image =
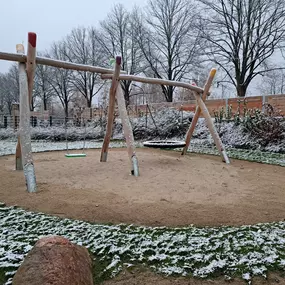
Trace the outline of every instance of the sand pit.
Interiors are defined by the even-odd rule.
[[[27,194],[23,173],[14,170],[14,156],[0,157],[0,200],[8,205],[17,205],[25,209],[44,212],[60,216],[102,223],[131,223],[139,225],[164,226],[182,226],[192,224],[203,226],[235,225],[250,224],[283,220],[285,216],[285,168],[242,161],[233,160],[231,165],[227,165],[221,162],[220,157],[193,154],[183,157],[177,152],[147,149],[139,149],[138,154],[141,176],[136,178],[129,174],[129,161],[125,149],[113,149],[109,151],[108,163],[99,163],[100,150],[87,150],[87,158],[64,158],[64,152],[51,152],[34,154],[39,193],[33,194]]]

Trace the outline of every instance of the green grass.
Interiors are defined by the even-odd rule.
[[[244,160],[248,161],[261,163],[281,166],[285,167],[285,154],[268,152],[257,150],[248,150],[231,148],[227,148],[227,152],[229,157],[235,159]],[[189,152],[201,154],[219,155],[218,151],[214,148],[209,148],[197,146],[193,145],[194,146],[190,146]]]
[[[285,267],[285,222],[280,222],[237,227],[194,227],[172,228],[162,227],[156,228],[127,225],[113,225],[93,224],[81,221],[59,218],[44,214],[25,211],[21,209],[0,205],[0,278],[6,281],[19,266],[36,241],[43,236],[52,235],[60,235],[79,245],[85,246],[89,251],[94,262],[93,271],[95,284],[99,284],[117,275],[123,270],[139,270],[145,268],[166,276],[178,276],[190,278],[204,278],[225,276],[229,278],[236,277],[242,278],[257,276],[265,276],[270,272],[282,271]]]

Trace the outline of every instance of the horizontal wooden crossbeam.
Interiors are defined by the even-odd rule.
[[[147,83],[160,85],[175,86],[189,89],[196,92],[200,94],[204,92],[204,89],[200,88],[201,87],[194,86],[188,83],[176,81],[160,79],[158,78],[150,78],[138,76],[123,74],[122,73],[119,77],[119,80],[126,80],[139,82],[143,83]],[[101,78],[104,79],[112,79],[113,75],[111,74],[102,74]]]
[[[58,60],[44,57],[40,57],[38,55],[35,59],[37,64],[45,65],[54,67],[67,69],[81,71],[93,72],[95,73],[104,74],[113,73],[113,70],[111,69],[104,68],[90,65],[86,65],[74,63],[71,62]],[[23,54],[10,53],[0,52],[0,60],[4,60],[17,62],[26,63],[27,61],[27,56]],[[126,73],[125,71],[121,71],[121,73]]]

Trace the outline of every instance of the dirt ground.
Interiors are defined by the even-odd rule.
[[[236,279],[228,281],[223,278],[209,279],[205,280],[199,279],[179,278],[169,277],[164,277],[147,271],[143,272],[138,271],[130,272],[125,271],[115,278],[109,281],[103,282],[103,285],[147,285],[151,284],[162,285],[215,285],[244,285],[249,284],[241,279]],[[284,285],[285,283],[285,278],[279,274],[269,274],[269,277],[267,279],[261,278],[254,278],[252,284],[255,285],[271,285],[275,284]]]
[[[266,222],[279,221],[285,219],[285,168],[243,161],[233,160],[231,165],[224,164],[219,157],[189,154],[183,158],[178,152],[148,149],[138,149],[138,155],[141,176],[137,178],[130,175],[129,162],[125,149],[110,149],[107,163],[100,163],[100,150],[87,150],[87,158],[64,158],[64,152],[51,152],[35,154],[35,167],[39,192],[35,194],[27,194],[23,173],[14,170],[14,156],[0,157],[0,200],[8,205],[17,205],[29,210],[45,212],[63,217],[69,217],[93,222],[130,223],[140,225],[163,226],[182,226],[192,224],[203,226],[233,225],[252,224],[260,222]]]

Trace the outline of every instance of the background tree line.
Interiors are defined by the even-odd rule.
[[[241,97],[245,96],[252,81],[258,76],[262,76],[263,88],[270,92],[282,93],[285,86],[285,79],[283,70],[285,66],[282,52],[285,42],[285,2],[280,0],[150,0],[146,8],[135,7],[130,11],[121,4],[115,5],[98,27],[76,27],[60,41],[55,43],[46,51],[37,53],[42,56],[84,64],[101,66],[111,68],[110,59],[118,55],[122,55],[122,69],[133,75],[145,75],[151,77],[182,81],[193,81],[200,85],[204,84],[207,72],[210,66],[218,66],[220,73],[219,81],[235,88],[236,95]],[[88,72],[79,72],[38,65],[36,70],[33,103],[33,110],[40,105],[45,110],[49,109],[52,102],[58,102],[62,107],[67,117],[71,105],[91,107],[93,99],[107,90],[105,81],[102,81],[98,75]],[[0,104],[6,113],[11,113],[12,102],[17,102],[19,94],[18,83],[17,64],[13,64],[7,73],[0,74]],[[127,104],[131,102],[131,97],[137,95],[143,89],[127,80],[121,82]],[[159,86],[165,101],[172,102],[176,91],[175,87],[169,86]],[[278,60],[273,60],[275,55],[279,56]]]

